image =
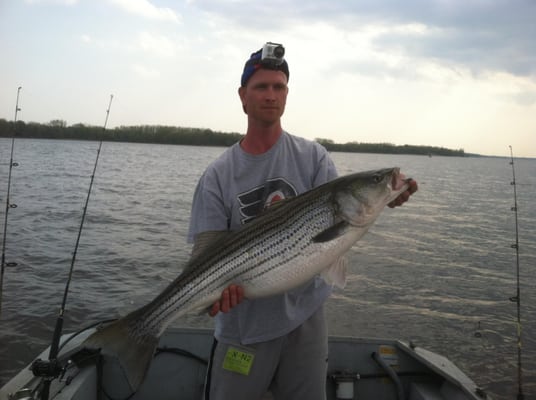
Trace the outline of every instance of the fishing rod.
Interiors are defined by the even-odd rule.
[[[516,265],[517,287],[516,296],[510,298],[510,301],[515,302],[517,306],[517,353],[518,359],[517,363],[518,373],[518,389],[517,400],[523,400],[524,398],[522,384],[522,351],[521,328],[521,304],[520,281],[519,243],[518,214],[517,192],[516,187],[516,183],[514,161],[512,146],[510,146],[511,159],[510,164],[512,167],[512,180],[511,185],[513,186],[514,194],[514,206],[510,209],[514,211],[515,219],[515,243],[511,245],[511,248],[515,249],[516,253]]]
[[[87,194],[76,241],[75,248],[73,253],[68,276],[58,317],[57,318],[55,328],[49,353],[48,361],[36,360],[32,365],[32,371],[35,376],[43,377],[43,387],[40,395],[41,400],[48,400],[51,381],[61,375],[64,368],[58,359],[59,348],[59,344],[61,337],[67,299],[70,283],[72,279],[77,252],[89,201],[95,174],[97,167],[102,144],[102,137],[99,144]],[[109,103],[103,128],[103,132],[105,131],[113,98],[113,94],[111,94]]]
[[[13,267],[18,264],[13,262],[9,263],[5,263],[5,257],[6,243],[7,231],[8,213],[10,208],[16,208],[18,205],[10,203],[10,192],[11,184],[12,168],[18,166],[18,163],[13,162],[14,147],[15,141],[15,135],[12,136],[9,166],[7,190],[3,232],[1,261],[0,274],[0,317],[2,313],[3,282],[4,280],[5,267]],[[14,131],[16,128],[17,116],[21,108],[19,108],[19,98],[21,87],[20,85],[17,90],[17,95],[14,120]]]

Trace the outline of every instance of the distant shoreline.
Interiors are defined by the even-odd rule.
[[[157,144],[163,144],[228,147],[240,140],[244,134],[213,131],[209,129],[152,125],[130,126],[123,126],[105,130],[101,127],[76,124],[69,126],[63,120],[54,120],[47,124],[19,121],[15,122],[0,119],[0,137],[8,138],[15,137],[24,138],[47,139],[87,140]],[[481,155],[465,153],[463,149],[454,150],[441,147],[408,145],[396,145],[388,143],[365,143],[351,142],[342,144],[336,143],[329,139],[318,138],[314,139],[331,152],[369,153],[388,154],[401,154],[430,156],[481,157]]]

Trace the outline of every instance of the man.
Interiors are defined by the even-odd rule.
[[[245,64],[238,93],[248,120],[247,132],[243,139],[228,149],[208,167],[200,179],[194,195],[189,234],[189,241],[196,241],[204,232],[236,230],[275,201],[302,193],[335,178],[337,174],[335,167],[326,150],[319,144],[289,134],[282,129],[281,118],[284,112],[288,90],[289,68],[282,55],[282,46],[268,42],[262,49],[254,53]],[[327,364],[327,330],[323,313],[323,304],[330,294],[330,287],[319,276],[308,283],[281,295],[254,300],[244,299],[242,288],[233,284],[223,292],[220,301],[215,303],[208,314],[216,318],[215,339],[208,372],[205,396],[207,400],[223,399],[244,400],[260,399],[269,389],[276,399],[324,399]],[[412,183],[411,189],[395,200],[391,206],[402,205],[417,188],[416,183]]]

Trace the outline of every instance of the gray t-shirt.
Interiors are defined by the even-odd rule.
[[[319,144],[283,132],[276,144],[268,151],[260,155],[252,155],[243,151],[238,143],[230,147],[217,159],[209,165],[199,181],[194,194],[188,238],[189,242],[193,242],[197,234],[206,231],[235,230],[252,219],[267,206],[280,199],[291,197],[304,192],[335,178],[337,173],[333,163],[324,147]],[[215,337],[220,341],[247,344],[266,341],[287,334],[308,319],[323,303],[330,294],[330,288],[319,276],[310,282],[285,294],[259,299],[247,299],[228,313],[219,313],[216,317]]]

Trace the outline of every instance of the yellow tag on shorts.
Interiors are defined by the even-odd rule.
[[[223,369],[241,374],[247,376],[249,375],[251,367],[253,363],[254,357],[253,353],[238,349],[233,347],[229,347],[225,356],[223,363]]]

